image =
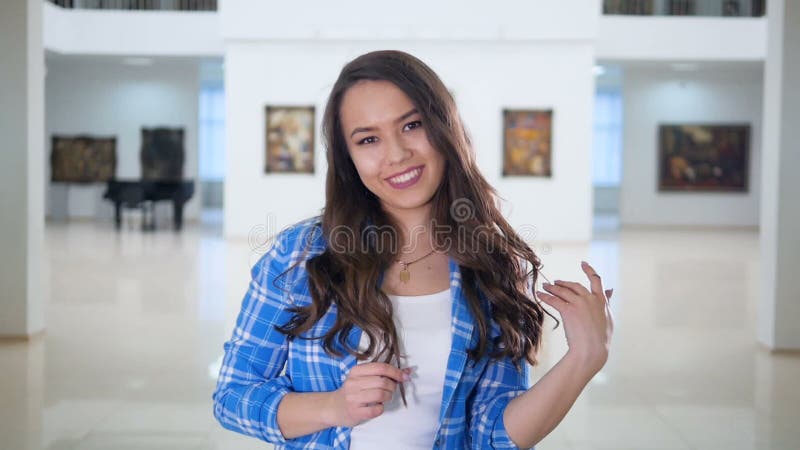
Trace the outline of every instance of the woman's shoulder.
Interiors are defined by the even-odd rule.
[[[267,239],[263,245],[259,246],[262,254],[259,258],[257,265],[262,265],[269,261],[282,263],[290,265],[303,258],[307,259],[324,251],[326,246],[321,224],[321,216],[318,215],[304,219],[288,225]]]
[[[276,243],[286,246],[294,250],[304,250],[306,249],[311,251],[324,249],[325,245],[325,241],[322,229],[322,223],[321,216],[317,215],[296,222],[289,225],[276,234],[275,239]]]

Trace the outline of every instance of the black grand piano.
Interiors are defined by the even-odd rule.
[[[175,230],[181,230],[184,204],[194,195],[194,180],[183,178],[185,154],[184,143],[184,130],[181,126],[176,128],[162,127],[149,128],[141,127],[142,142],[140,151],[141,179],[118,179],[114,177],[108,179],[107,189],[103,196],[115,204],[115,223],[118,230],[121,226],[122,208],[141,208],[143,216],[143,230],[155,230],[154,206],[157,201],[171,201],[173,205],[173,221]]]
[[[121,213],[123,207],[132,208],[141,208],[143,216],[143,230],[155,230],[155,223],[153,211],[155,202],[160,201],[171,201],[173,205],[173,222],[175,230],[181,230],[182,224],[183,205],[194,195],[194,180],[161,181],[141,180],[125,180],[113,179],[108,181],[107,190],[102,197],[113,202],[115,206],[115,225],[118,230],[121,226]]]

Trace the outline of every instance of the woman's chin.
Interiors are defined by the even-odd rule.
[[[382,200],[381,203],[385,211],[409,211],[424,208],[429,208],[431,203],[431,198],[410,198],[386,200]]]

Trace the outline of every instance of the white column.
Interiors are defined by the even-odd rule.
[[[764,82],[764,114],[762,183],[760,213],[760,225],[762,285],[758,319],[758,341],[769,348],[777,350],[800,349],[800,238],[800,155],[800,2],[793,0],[769,0],[768,5],[768,43]]]
[[[44,54],[42,42],[42,0],[3,0],[0,4],[0,336],[29,336],[43,330],[43,290],[44,178]]]

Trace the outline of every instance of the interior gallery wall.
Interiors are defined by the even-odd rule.
[[[494,42],[490,41],[386,41],[288,41],[268,42],[234,41],[226,45],[225,69],[227,133],[227,162],[225,190],[225,236],[244,237],[277,230],[303,218],[320,213],[324,200],[324,181],[327,165],[319,127],[326,98],[342,66],[359,54],[378,49],[399,49],[416,55],[431,66],[454,94],[462,116],[471,134],[479,165],[484,175],[506,201],[503,209],[513,226],[525,228],[536,239],[569,240],[589,240],[591,233],[592,196],[590,162],[593,94],[593,43],[587,40]],[[502,177],[502,108],[553,109],[553,177]],[[315,174],[265,174],[265,105],[316,106]]]
[[[626,225],[744,226],[749,227],[759,226],[759,211],[762,98],[762,69],[759,63],[746,66],[708,68],[690,72],[676,72],[664,64],[659,67],[625,68],[623,88],[624,122],[623,151],[623,173],[620,194],[620,223]],[[747,192],[659,192],[657,187],[658,127],[660,123],[750,124],[750,148]]]
[[[197,181],[198,168],[197,153],[198,95],[199,86],[197,63],[158,60],[152,65],[139,67],[122,64],[122,59],[77,58],[67,61],[49,57],[47,64],[46,85],[46,153],[50,153],[50,139],[53,134],[90,134],[117,137],[117,178],[140,178],[140,164],[141,128],[158,126],[183,127],[185,151],[184,178],[191,178]],[[56,219],[75,218],[94,218],[112,220],[114,211],[112,203],[102,198],[106,183],[82,184],[51,183],[49,162],[46,177],[46,209],[48,217]],[[201,191],[196,182],[194,197],[185,205],[184,218],[191,220],[199,217]],[[155,212],[157,221],[171,223],[172,205],[168,202],[157,202]]]

